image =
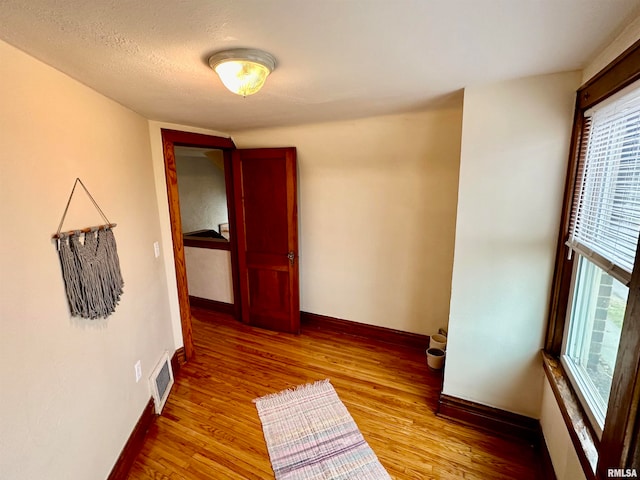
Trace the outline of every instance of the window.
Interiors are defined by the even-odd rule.
[[[574,264],[568,321],[565,331],[561,361],[598,435],[603,431],[626,305],[640,227],[640,85],[633,84],[622,92],[586,112],[583,124],[583,137],[579,154],[577,185],[574,192],[568,245],[577,258]]]
[[[549,319],[543,359],[544,369],[568,428],[569,434],[587,479],[607,478],[609,469],[640,469],[640,328],[640,257],[637,253],[640,227],[640,39],[577,91],[573,133],[565,187],[549,311]]]
[[[605,419],[624,315],[628,294],[628,288],[606,272],[581,255],[576,263],[576,268],[570,319],[568,325],[562,362],[588,412],[596,431],[601,435]]]

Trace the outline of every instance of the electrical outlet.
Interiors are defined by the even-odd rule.
[[[160,249],[159,242],[155,241],[153,245],[154,249],[155,258],[158,258],[160,255]]]
[[[142,376],[141,362],[139,359],[134,366],[135,370],[136,383],[138,383],[140,380]]]

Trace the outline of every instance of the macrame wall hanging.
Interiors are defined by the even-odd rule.
[[[113,228],[117,225],[110,222],[80,179],[76,178],[57,232],[53,237],[56,241],[68,303],[72,315],[90,319],[105,318],[114,312],[123,291],[123,285]],[[78,182],[82,187],[106,223],[103,225],[65,232],[61,230]]]

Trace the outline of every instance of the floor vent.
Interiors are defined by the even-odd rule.
[[[156,414],[160,414],[165,404],[170,392],[171,388],[174,383],[174,379],[168,352],[165,352],[160,361],[151,374],[150,381],[151,392],[154,399]]]

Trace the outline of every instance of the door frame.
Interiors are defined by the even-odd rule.
[[[237,148],[230,138],[166,129],[161,129],[163,149],[164,165],[173,248],[179,306],[185,358],[186,362],[193,356],[194,352],[191,315],[186,270],[186,266],[182,233],[178,187],[174,146],[183,146],[217,149],[223,151],[226,191],[230,230],[230,249],[233,291],[234,300],[233,305],[234,315],[237,319],[241,318],[241,308],[238,266],[237,236],[232,167],[231,152]]]

